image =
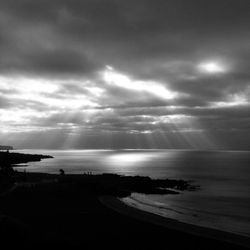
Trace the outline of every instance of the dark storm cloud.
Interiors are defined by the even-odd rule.
[[[1,0],[0,5],[0,74],[5,77],[24,76],[46,81],[55,80],[56,90],[38,93],[38,98],[30,99],[30,91],[22,92],[23,85],[17,88],[7,88],[15,82],[7,82],[0,90],[0,109],[17,110],[25,109],[37,112],[41,115],[32,114],[28,126],[32,127],[62,129],[67,137],[68,130],[64,126],[91,131],[96,134],[101,131],[124,132],[120,135],[124,140],[124,133],[135,132],[153,132],[160,129],[164,131],[192,129],[199,129],[208,131],[247,130],[249,125],[248,114],[250,99],[250,53],[250,35],[249,31],[250,15],[250,2],[245,0],[188,0],[85,0],[81,1],[75,0]],[[100,78],[100,73],[105,69],[105,65],[110,65],[135,81],[153,81],[178,95],[174,98],[165,98],[149,91],[139,91],[109,84]],[[196,66],[205,61],[219,60],[226,69],[223,74],[207,74],[198,70]],[[171,124],[161,121],[172,115],[176,115]],[[187,117],[180,120],[178,116]],[[224,134],[221,140],[226,140]],[[87,111],[92,108],[96,111]]]
[[[25,74],[29,75],[30,74],[41,75],[45,74],[50,75],[57,75],[61,76],[66,75],[83,74],[87,74],[91,73],[91,71],[96,69],[97,65],[86,58],[82,55],[80,55],[76,52],[72,51],[60,50],[49,50],[45,51],[40,51],[33,54],[16,56],[8,61],[4,58],[1,59],[0,62],[1,71],[6,74],[17,73]]]
[[[88,51],[96,59],[102,62],[110,62],[131,70],[131,66],[125,64],[127,60],[135,64],[139,62],[145,64],[145,58],[150,61],[162,59],[164,60],[176,58],[190,60],[199,57],[200,53],[225,52],[220,49],[231,51],[230,43],[234,43],[235,35],[241,39],[248,37],[249,9],[249,3],[245,1],[228,1],[224,0],[216,1],[159,1],[99,1],[93,0],[89,1],[43,1],[39,0],[33,1],[10,1],[1,1],[0,6],[8,21],[5,25],[5,39],[10,39],[12,43],[9,47],[9,53],[15,53],[26,48],[17,48],[25,42],[27,46],[27,40],[31,39],[36,50],[28,59],[31,68],[34,59],[34,65],[41,65],[41,69],[57,69],[63,73],[67,69],[75,71],[82,68],[81,52]],[[43,44],[51,43],[55,50],[60,45],[59,51],[42,51]],[[15,35],[16,29],[26,31],[23,38]],[[77,52],[69,53],[70,49],[79,47]],[[41,44],[37,44],[36,37],[40,40]],[[30,45],[26,49],[30,51]],[[28,62],[24,58],[24,64]],[[22,57],[18,59],[22,62]]]

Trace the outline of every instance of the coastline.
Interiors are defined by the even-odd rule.
[[[111,209],[123,215],[128,216],[141,221],[163,227],[167,229],[176,231],[191,235],[223,242],[231,244],[236,245],[250,249],[250,238],[246,236],[239,235],[215,229],[200,226],[191,224],[168,218],[136,208],[127,204],[119,199],[113,196],[102,196],[98,198],[102,204]]]
[[[122,241],[124,236],[129,232],[130,238],[135,237],[138,246],[142,245],[143,249],[148,243],[153,246],[157,240],[158,247],[163,243],[166,235],[170,246],[176,246],[186,242],[190,247],[198,242],[199,248],[193,249],[250,249],[250,239],[249,237],[191,224],[168,218],[129,205],[115,197],[126,197],[132,192],[138,192],[153,194],[172,193],[171,188],[173,186],[185,190],[191,187],[187,181],[179,180],[173,180],[151,179],[145,176],[124,176],[116,174],[105,173],[98,175],[94,175],[90,172],[79,175],[70,174],[64,175],[40,173],[28,173],[24,172],[15,172],[12,181],[15,185],[5,193],[4,193],[0,200],[2,202],[4,219],[7,220],[7,226],[15,230],[27,224],[27,228],[26,232],[36,230],[41,233],[47,230],[48,225],[51,225],[52,231],[48,233],[46,242],[42,239],[38,239],[36,235],[32,236],[34,245],[40,241],[46,245],[51,243],[58,244],[58,240],[50,236],[53,235],[58,239],[62,237],[61,228],[56,227],[62,223],[65,231],[64,236],[67,241],[59,243],[63,245],[66,242],[70,245],[76,243],[82,245],[87,244],[91,247],[97,234],[103,240],[109,239],[109,233],[116,236],[116,240],[112,239],[114,248]],[[78,237],[83,231],[87,236],[88,240],[82,241]],[[6,234],[5,224],[1,223],[0,230],[1,226],[6,237],[11,237],[11,234]],[[23,209],[19,212],[20,200],[26,200],[25,204],[22,204]],[[43,208],[48,206],[50,204],[49,210],[45,212]],[[72,219],[76,221],[82,221],[81,225],[73,222]],[[34,206],[33,200],[36,200],[36,209],[31,208]],[[82,225],[86,225],[87,221],[87,227],[83,230]],[[51,210],[56,212],[51,217]],[[99,229],[102,223],[105,228]],[[89,228],[92,228],[92,232],[88,232]],[[61,208],[57,205],[61,203]],[[18,219],[13,222],[13,218]],[[66,239],[70,234],[70,239]]]
[[[59,249],[67,246],[68,249],[77,247],[84,249],[99,249],[103,248],[112,249],[160,249],[164,246],[173,249],[182,249],[183,245],[194,250],[229,249],[250,249],[247,239],[226,233],[194,226],[169,219],[128,206],[116,197],[123,197],[124,192],[114,189],[114,175],[97,176],[87,175],[79,176],[67,175],[63,176],[42,174],[27,174],[26,182],[21,182],[2,196],[0,197],[2,220],[0,224],[0,232],[7,244],[20,249],[39,249],[45,249],[51,247]],[[13,237],[17,241],[12,241]]]

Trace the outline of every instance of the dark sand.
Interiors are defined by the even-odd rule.
[[[167,218],[132,207],[123,202],[119,199],[113,196],[103,196],[98,199],[104,204],[104,205],[117,212],[130,217],[155,225],[171,230],[175,230],[181,232],[190,234],[195,236],[202,237],[209,239],[217,240],[237,245],[244,247],[250,247],[250,238],[235,234],[214,229],[199,226],[181,222],[173,219]]]
[[[6,244],[10,247],[15,247],[18,249],[26,249],[30,248],[35,249],[58,249],[62,248],[71,249],[187,249],[248,249],[238,245],[238,241],[229,242],[230,234],[226,238],[225,233],[219,234],[214,230],[215,235],[210,236],[211,231],[207,229],[201,229],[197,227],[193,232],[193,226],[162,218],[162,217],[150,214],[127,206],[113,197],[109,196],[101,196],[92,190],[75,188],[65,182],[56,182],[51,176],[50,181],[38,184],[32,184],[20,185],[10,191],[0,198],[0,226],[1,244]],[[242,244],[246,244],[242,237]]]

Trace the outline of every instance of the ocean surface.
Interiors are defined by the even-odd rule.
[[[59,173],[60,168],[64,169],[65,173],[78,174],[82,174],[86,172],[99,173],[114,173],[128,175],[136,175],[149,176],[153,178],[168,178],[192,180],[195,185],[199,185],[200,189],[196,191],[186,191],[182,192],[178,195],[146,195],[135,193],[130,197],[122,199],[127,203],[138,208],[145,210],[170,218],[189,223],[218,229],[244,235],[250,237],[250,152],[244,151],[197,151],[175,150],[76,150],[18,150],[18,152],[27,153],[48,154],[54,156],[54,159],[46,159],[39,162],[33,162],[22,168],[21,171],[34,172]]]

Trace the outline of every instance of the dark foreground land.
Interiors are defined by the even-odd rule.
[[[59,249],[63,248],[70,249],[200,249],[248,249],[236,244],[223,242],[219,239],[212,239],[205,235],[200,236],[189,233],[188,228],[184,231],[151,222],[143,218],[143,211],[136,217],[136,212],[119,203],[114,197],[123,197],[129,195],[133,191],[149,193],[159,192],[172,193],[166,188],[185,189],[193,188],[185,181],[153,181],[148,178],[132,177],[123,177],[115,175],[101,175],[95,176],[89,175],[73,176],[67,175],[61,176],[55,175],[15,173],[15,183],[0,196],[0,229],[1,243],[19,249]]]

